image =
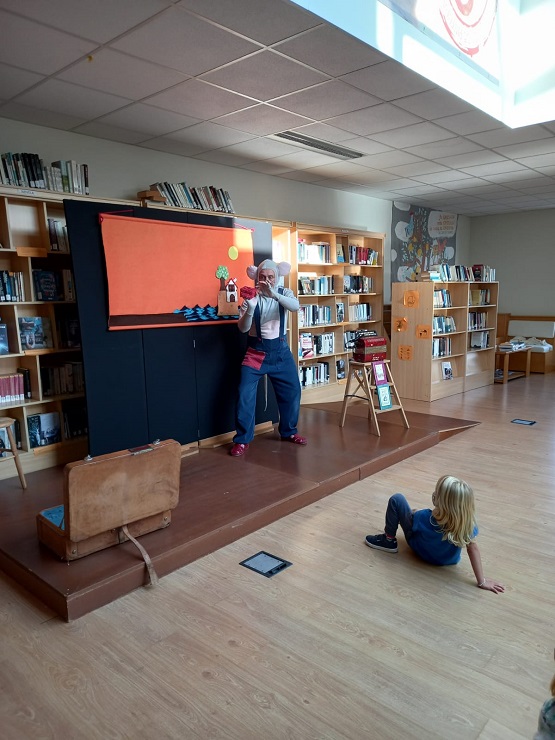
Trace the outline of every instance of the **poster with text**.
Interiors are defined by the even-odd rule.
[[[428,271],[431,266],[443,264],[455,265],[457,215],[396,201],[392,205],[391,254],[391,282],[414,281],[421,272]]]

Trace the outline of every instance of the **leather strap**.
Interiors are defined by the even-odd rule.
[[[138,549],[142,556],[146,566],[149,578],[149,583],[153,586],[157,585],[159,580],[154,568],[151,558],[146,550],[129,532],[127,525],[123,525],[122,530],[125,535]]]

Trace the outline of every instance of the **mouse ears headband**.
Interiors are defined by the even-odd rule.
[[[259,271],[263,269],[268,270],[273,270],[277,280],[279,277],[288,275],[291,270],[291,265],[287,262],[283,262],[277,263],[269,259],[266,259],[257,267],[253,265],[247,267],[246,272],[250,278],[256,281],[258,276]]]

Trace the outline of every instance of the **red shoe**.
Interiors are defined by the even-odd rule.
[[[243,456],[248,448],[249,448],[249,444],[241,443],[235,443],[230,451],[230,455],[236,457]]]
[[[297,434],[296,434],[289,437],[281,437],[282,441],[287,441],[296,444],[302,445],[306,445],[307,443],[307,439]]]

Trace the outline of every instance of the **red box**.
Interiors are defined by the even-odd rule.
[[[355,341],[353,352],[353,359],[357,362],[369,362],[385,360],[387,356],[387,346],[385,337],[361,337]]]

